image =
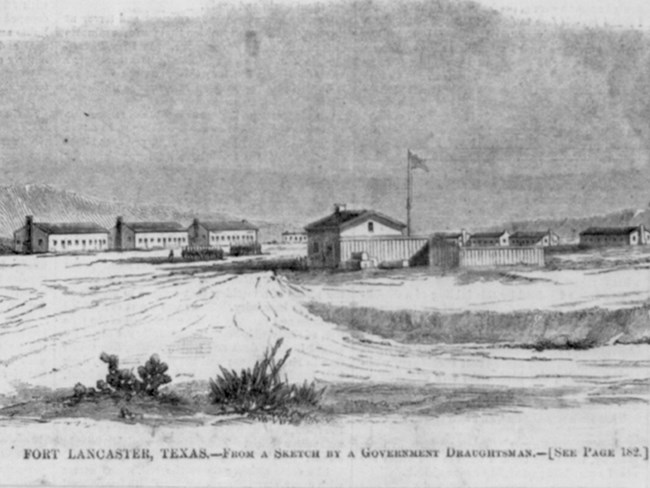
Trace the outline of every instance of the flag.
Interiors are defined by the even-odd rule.
[[[429,170],[425,163],[427,160],[420,157],[408,150],[408,159],[411,169],[422,169],[427,172],[429,172]]]

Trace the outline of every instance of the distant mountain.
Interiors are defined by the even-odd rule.
[[[579,241],[579,233],[589,227],[615,227],[634,226],[643,224],[650,229],[650,208],[637,210],[631,209],[623,210],[607,214],[588,217],[576,218],[568,218],[560,220],[546,219],[542,219],[529,221],[515,222],[504,225],[503,228],[511,229],[512,231],[535,230],[542,230],[551,229],[558,234],[563,242],[570,243],[574,243]]]
[[[103,201],[45,185],[27,185],[25,186],[10,186],[0,187],[0,237],[10,237],[14,230],[22,226],[26,215],[33,215],[36,221],[63,222],[93,222],[107,228],[113,227],[117,216],[123,216],[126,221],[133,220],[176,221],[188,226],[194,217],[219,220],[239,220],[246,217],[222,213],[195,213],[166,206],[136,206],[117,202]],[[268,229],[274,237],[276,232],[275,227],[264,222],[255,222],[263,232]]]

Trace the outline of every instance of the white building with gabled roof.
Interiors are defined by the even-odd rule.
[[[219,247],[228,252],[231,246],[241,246],[254,245],[259,242],[259,228],[246,220],[236,221],[201,221],[195,218],[193,222],[187,230],[189,241],[192,246],[205,247]]]
[[[109,231],[97,224],[91,222],[73,223],[60,223],[34,222],[33,216],[27,216],[24,226],[14,232],[14,252],[29,254],[34,253],[46,253],[51,252],[55,253],[101,251],[109,250]]]
[[[180,224],[176,222],[125,222],[122,217],[118,217],[115,226],[112,230],[113,240],[113,245],[116,250],[128,250],[171,249],[180,248],[188,245],[188,239],[187,230]]]

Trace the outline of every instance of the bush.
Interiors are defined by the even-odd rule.
[[[231,245],[229,254],[235,257],[239,256],[260,255],[262,254],[261,245],[258,243],[252,243],[254,244]]]
[[[104,362],[108,364],[108,373],[105,380],[98,380],[97,385],[97,389],[101,392],[123,394],[129,396],[136,394],[150,396],[158,396],[160,387],[171,382],[171,378],[166,374],[168,367],[166,363],[162,362],[156,354],[152,355],[148,361],[137,369],[139,378],[129,369],[119,369],[119,358],[115,355],[110,355],[102,352],[100,359]]]
[[[200,260],[198,261],[213,260],[224,260],[224,254],[223,249],[219,248],[211,247],[184,247],[181,253],[181,257],[185,260],[193,261]]]
[[[277,362],[275,358],[284,340],[279,339],[272,349],[266,351],[263,358],[257,361],[252,368],[244,369],[239,373],[220,367],[221,373],[214,380],[210,379],[210,396],[213,403],[220,405],[224,411],[253,414],[262,412],[267,413],[287,412],[293,408],[300,407],[313,407],[318,404],[324,392],[324,388],[318,391],[314,383],[310,384],[306,382],[300,386],[283,381],[280,376],[281,370],[290,356],[291,350],[287,350],[283,357]]]

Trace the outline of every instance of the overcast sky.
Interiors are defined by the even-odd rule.
[[[646,0],[477,0],[480,3],[519,17],[524,17],[552,21],[600,25],[604,24],[646,28],[650,27],[650,2]]]
[[[200,15],[204,8],[220,3],[234,3],[238,4],[255,3],[236,0],[113,0],[109,2],[88,0],[1,0],[0,5],[0,27],[9,28],[40,29],[48,20],[62,28],[63,18],[74,14],[81,17],[97,15],[104,16],[123,12],[127,15],[137,15],[142,18],[177,14],[190,15]],[[538,20],[595,25],[618,25],[626,27],[635,27],[650,28],[650,1],[646,0],[475,0],[480,3],[520,18],[529,18]],[[273,0],[277,3],[312,3],[316,0]]]

